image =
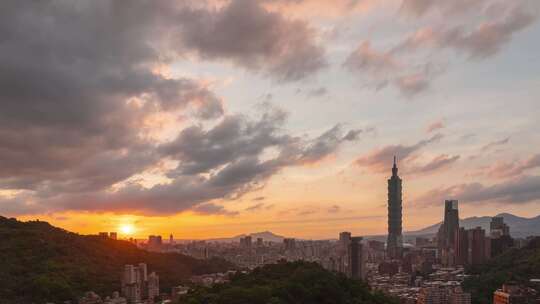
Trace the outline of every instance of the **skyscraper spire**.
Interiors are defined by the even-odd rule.
[[[392,170],[392,176],[397,176],[398,169],[397,166],[396,156],[394,154],[394,158]]]

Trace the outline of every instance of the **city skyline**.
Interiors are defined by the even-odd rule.
[[[177,239],[202,239],[228,237],[248,232],[269,231],[286,236],[308,239],[334,238],[344,230],[357,236],[386,234],[389,192],[386,186],[394,155],[398,158],[403,187],[402,232],[417,230],[442,221],[446,200],[460,200],[459,217],[490,216],[505,212],[530,218],[540,215],[540,161],[538,127],[540,87],[540,40],[540,4],[536,0],[456,2],[407,0],[335,0],[243,0],[165,1],[149,5],[146,1],[115,2],[65,1],[23,3],[11,0],[0,4],[4,36],[13,38],[0,41],[0,215],[25,220],[40,219],[81,235],[115,230],[120,238],[174,235]]]

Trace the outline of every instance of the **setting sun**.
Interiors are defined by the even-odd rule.
[[[133,225],[131,224],[124,224],[120,226],[120,230],[122,234],[126,235],[130,235],[133,234],[134,230],[135,230]]]

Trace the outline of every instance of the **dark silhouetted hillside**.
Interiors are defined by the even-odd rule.
[[[256,269],[248,274],[238,274],[229,283],[216,285],[210,288],[200,288],[190,293],[181,303],[196,304],[286,304],[307,303],[328,304],[354,304],[358,303],[369,304],[398,303],[400,302],[379,292],[372,291],[364,284],[359,281],[346,278],[343,274],[327,271],[317,264],[306,262],[281,262],[276,264],[270,264]]]
[[[161,289],[167,290],[187,279],[190,275],[223,271],[233,266],[222,260],[212,260],[206,261],[195,259],[178,253],[154,253],[145,251],[126,241],[108,239],[95,236],[83,236],[54,227],[45,222],[37,221],[24,222],[0,217],[0,295],[1,303],[44,303],[48,301],[58,301],[78,298],[83,292],[92,290],[104,295],[120,290],[121,272],[125,264],[148,263],[148,271],[156,271],[160,277]]]

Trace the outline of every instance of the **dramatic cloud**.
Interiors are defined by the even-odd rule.
[[[286,115],[279,111],[267,111],[259,121],[245,117],[225,115],[221,99],[212,92],[203,80],[172,76],[162,72],[174,60],[195,54],[204,59],[231,61],[236,65],[282,80],[297,80],[310,75],[325,65],[324,49],[317,44],[317,32],[304,21],[293,20],[266,9],[257,1],[233,0],[217,8],[172,1],[60,1],[35,2],[5,1],[0,5],[0,85],[2,89],[0,119],[0,189],[9,193],[1,197],[0,211],[15,214],[41,213],[59,210],[115,211],[145,213],[173,213],[190,209],[205,213],[228,213],[223,207],[211,204],[214,199],[234,198],[263,185],[266,180],[282,168],[320,160],[335,152],[346,140],[339,126],[315,138],[302,138],[288,135],[281,128]],[[193,126],[179,131],[177,138],[169,142],[158,136],[164,116]],[[148,169],[159,177],[144,187],[138,182]],[[171,162],[178,165],[171,171],[167,164]]]
[[[301,79],[311,75],[326,65],[326,61],[324,57],[325,51],[317,42],[317,32],[304,21],[287,19],[279,13],[267,10],[258,0],[232,0],[229,4],[219,9],[203,8],[185,8],[178,17],[181,24],[180,31],[181,36],[180,43],[186,49],[195,51],[199,56],[205,59],[225,59],[250,70],[261,71],[281,81],[292,81]]]
[[[447,167],[456,162],[460,157],[459,155],[454,156],[450,156],[443,154],[434,158],[426,164],[422,165],[415,165],[407,167],[404,171],[408,174],[419,173],[427,173],[439,170],[439,169]]]
[[[393,157],[396,156],[401,161],[405,161],[414,155],[415,152],[430,144],[438,141],[444,137],[440,134],[436,134],[428,139],[420,141],[412,145],[391,145],[376,149],[364,156],[362,156],[355,161],[356,165],[367,168],[375,172],[386,172],[391,165]]]
[[[19,212],[25,214],[29,203],[34,211],[45,212],[68,210],[107,211],[152,214],[168,214],[191,210],[202,213],[232,214],[220,205],[211,204],[212,199],[235,199],[252,190],[261,188],[270,177],[286,167],[318,162],[336,152],[340,145],[347,141],[339,125],[312,139],[291,136],[283,133],[279,126],[284,124],[286,116],[282,111],[267,107],[259,119],[253,120],[244,116],[225,116],[222,121],[208,130],[199,125],[186,128],[172,141],[159,146],[153,153],[158,159],[168,159],[178,162],[178,166],[165,172],[170,182],[157,184],[148,188],[136,183],[130,183],[115,190],[66,192],[59,191],[42,193],[39,189],[27,197]],[[17,208],[11,208],[9,212],[15,212]]]
[[[158,9],[136,1],[120,6],[115,2],[91,2],[49,1],[26,3],[18,1],[2,2],[0,33],[3,38],[0,44],[0,79],[2,112],[0,110],[0,166],[4,169],[0,173],[0,184],[3,188],[37,190],[42,196],[59,191],[70,192],[100,190],[143,170],[156,159],[151,149],[154,143],[146,138],[144,127],[149,115],[162,112],[172,112],[192,108],[204,118],[219,117],[223,112],[220,99],[197,80],[182,78],[168,78],[154,72],[152,67],[162,60],[156,48],[160,43],[159,29],[161,22],[152,17]]]
[[[513,204],[522,204],[540,201],[540,176],[524,176],[517,179],[513,179],[489,186],[478,183],[460,184],[449,187],[432,190],[415,200],[418,204],[439,204],[446,199],[454,198],[460,200],[460,203],[470,204],[473,203],[490,203]]]

